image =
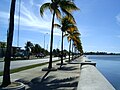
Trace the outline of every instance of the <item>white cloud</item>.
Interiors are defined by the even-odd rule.
[[[23,26],[28,26],[41,29],[49,29],[51,24],[51,20],[49,23],[47,19],[46,21],[44,18],[44,20],[41,18],[36,16],[33,12],[34,11],[32,11],[27,8],[26,8],[24,4],[22,4],[22,6],[21,10],[22,8],[21,13],[21,17],[20,18],[22,27]]]
[[[42,0],[42,2],[39,2],[41,3],[34,5],[40,7],[42,4],[47,3],[52,1],[49,0]]]
[[[49,12],[45,12],[44,16],[42,19],[41,16],[40,17],[39,12],[38,14],[36,13],[35,12],[32,8],[27,7],[26,3],[22,2],[21,3],[21,10],[20,14],[21,12],[20,19],[20,29],[23,30],[27,30],[36,32],[47,33],[52,33],[50,32],[51,28],[51,19],[52,21],[51,17],[53,15],[49,13],[51,12],[47,13]],[[0,17],[1,21],[3,21],[7,24],[8,24],[9,12],[1,11],[0,12]],[[17,13],[15,15],[15,20],[16,28],[18,23],[18,18],[19,18],[17,14],[18,12],[17,10]],[[62,35],[59,33],[62,31],[58,30],[54,30],[54,35],[58,35],[58,36]],[[33,4],[33,0],[30,0],[30,3]],[[45,1],[47,0],[42,1],[44,2],[48,2],[50,0]],[[58,22],[56,19],[55,22]]]

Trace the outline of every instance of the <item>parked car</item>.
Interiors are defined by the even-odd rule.
[[[25,51],[20,51],[14,54],[14,58],[26,58],[27,60],[28,56],[30,56],[30,53],[29,53]]]
[[[37,54],[36,55],[37,58],[40,57],[42,58],[46,56],[42,53],[39,53]]]
[[[61,57],[62,55],[62,54],[55,54],[54,57]],[[63,52],[63,57],[66,57],[66,53],[64,53]]]
[[[22,52],[18,52],[14,54],[14,57],[24,57],[24,53]]]
[[[55,54],[54,57],[61,57],[61,55],[59,54]]]

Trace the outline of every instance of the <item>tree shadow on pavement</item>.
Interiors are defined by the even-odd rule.
[[[58,79],[54,76],[49,76],[48,73],[48,71],[42,78],[41,76],[39,77],[34,78],[30,81],[27,81],[23,79],[16,80],[23,83],[27,86],[28,86],[26,90],[76,90],[76,89],[78,82],[79,81],[77,81],[79,77],[70,77],[62,79]]]
[[[77,77],[73,77],[62,79],[56,79],[56,77],[54,76],[49,76],[45,78],[44,81],[41,81],[41,78],[38,77],[31,80],[30,84],[31,83],[30,85],[29,83],[29,88],[26,90],[59,90],[57,89],[61,90],[59,89],[63,90],[67,90],[65,89],[70,90],[75,90],[77,86],[78,82],[77,81],[73,81],[79,78]]]
[[[59,79],[55,77],[57,76],[53,75],[49,75],[50,71],[49,71],[45,73],[45,75],[34,78],[30,81],[24,80],[26,79],[22,79],[16,80],[23,83],[26,85],[26,90],[76,90],[76,88],[78,84],[78,78],[80,77],[72,77],[64,78],[63,76],[63,79]],[[73,69],[72,66],[71,69]],[[69,66],[68,68],[70,68]]]
[[[73,67],[75,66],[72,66],[68,67],[62,67],[58,68],[59,70],[66,71],[70,71],[78,69],[79,68]]]

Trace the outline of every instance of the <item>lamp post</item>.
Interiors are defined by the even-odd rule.
[[[45,33],[44,36],[44,50],[45,48],[45,35],[49,33]]]
[[[57,46],[58,50],[60,46],[60,40],[58,40]]]

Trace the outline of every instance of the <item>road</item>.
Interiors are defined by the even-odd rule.
[[[36,64],[40,63],[49,62],[49,58],[44,58],[46,59],[41,59],[27,60],[21,60],[15,61],[11,61],[11,67],[10,68],[12,69],[25,66]],[[0,71],[3,71],[4,66],[4,62],[0,62]],[[58,60],[58,57],[54,57],[53,60],[53,61]]]

